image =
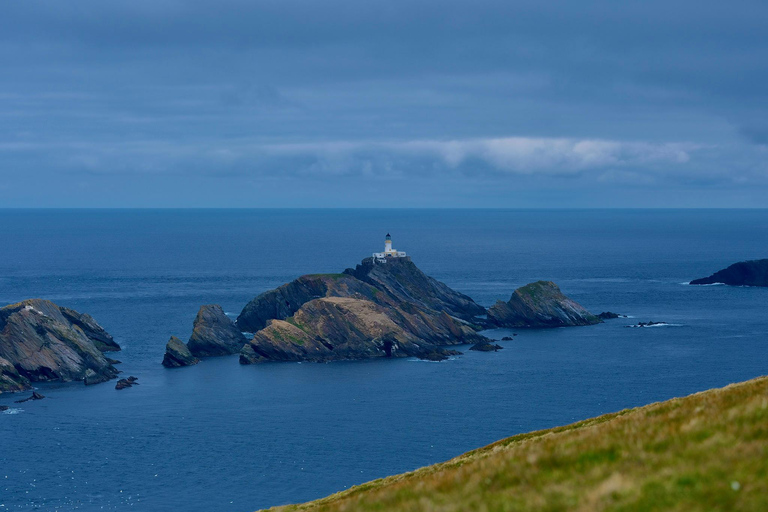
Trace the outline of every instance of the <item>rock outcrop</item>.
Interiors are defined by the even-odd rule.
[[[443,283],[423,273],[412,261],[410,257],[390,258],[385,265],[376,263],[373,258],[366,258],[353,270],[349,269],[344,273],[352,275],[356,278],[373,286],[398,303],[410,303],[420,309],[444,312],[452,316],[472,322],[477,316],[486,314],[485,308],[475,303],[471,298],[452,289]]]
[[[226,315],[220,305],[205,305],[200,308],[194,323],[193,332],[187,344],[189,350],[194,357],[205,357],[237,354],[247,341],[244,335]]]
[[[497,344],[488,341],[485,341],[474,344],[469,350],[485,352],[497,351],[503,348],[503,347]]]
[[[420,356],[435,351],[436,347],[405,329],[402,322],[398,323],[396,312],[368,300],[340,297],[328,297],[308,302],[292,317],[286,320],[274,320],[265,328],[257,332],[245,351],[241,353],[241,359],[248,363],[276,360],[281,361],[323,361],[345,359],[359,359],[383,357]]]
[[[515,291],[508,302],[499,301],[488,310],[488,321],[499,327],[520,328],[539,328],[593,325],[602,321],[580,305],[563,294],[555,283],[547,281],[538,281],[519,288]]]
[[[201,361],[192,354],[187,346],[178,338],[172,335],[166,346],[166,351],[162,363],[162,365],[168,368],[172,368],[193,365],[198,363]]]
[[[124,379],[119,379],[115,386],[115,390],[120,390],[131,387],[134,385],[139,385],[137,381],[137,377],[131,376]]]
[[[31,388],[31,384],[29,380],[23,376],[19,374],[14,365],[4,358],[0,358],[0,393],[5,392],[12,392],[26,390]]]
[[[740,262],[736,263],[705,278],[696,279],[690,282],[691,285],[701,285],[722,283],[723,284],[735,286],[747,286],[768,287],[768,259],[760,259]]]
[[[471,322],[474,317],[484,313],[484,309],[468,297],[425,275],[407,258],[390,258],[383,264],[368,258],[354,270],[349,269],[342,274],[307,275],[257,297],[246,306],[236,322],[242,330],[258,330],[253,338],[242,350],[240,360],[244,364],[268,361],[326,361],[330,360],[414,356],[428,358],[444,358],[452,354],[439,346],[478,342],[486,339],[476,332],[477,326]]]
[[[602,312],[597,315],[596,315],[599,319],[604,320],[609,319],[626,318],[626,315],[622,315],[608,311],[606,312]]]
[[[47,300],[32,299],[0,308],[0,357],[14,367],[19,376],[23,378],[20,382],[6,365],[1,365],[0,390],[18,390],[19,382],[27,390],[31,382],[84,380],[89,369],[105,380],[116,378],[118,372],[106,359],[102,351],[119,350],[119,345],[88,315],[83,315],[66,308],[62,308]],[[2,382],[8,382],[7,387]]]

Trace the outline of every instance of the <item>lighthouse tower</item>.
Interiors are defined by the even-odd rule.
[[[397,258],[406,257],[406,253],[402,251],[397,251],[393,249],[391,235],[388,233],[385,238],[385,248],[384,252],[377,253],[373,253],[374,260],[380,263],[386,263],[387,258]]]

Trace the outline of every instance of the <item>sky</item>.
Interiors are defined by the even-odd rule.
[[[649,0],[545,2],[529,0],[185,0],[20,0],[3,2],[0,18],[0,207],[484,207],[507,208],[660,207],[768,207],[768,1]]]

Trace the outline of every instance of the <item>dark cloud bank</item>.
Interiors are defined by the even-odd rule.
[[[583,206],[768,207],[768,4],[762,2],[650,1],[635,2],[431,1],[131,1],[6,1],[0,25],[0,207],[33,206],[428,206],[563,207]]]

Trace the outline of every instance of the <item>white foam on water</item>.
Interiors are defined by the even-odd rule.
[[[2,412],[4,414],[11,415],[18,414],[24,411],[20,408],[10,408]]]

